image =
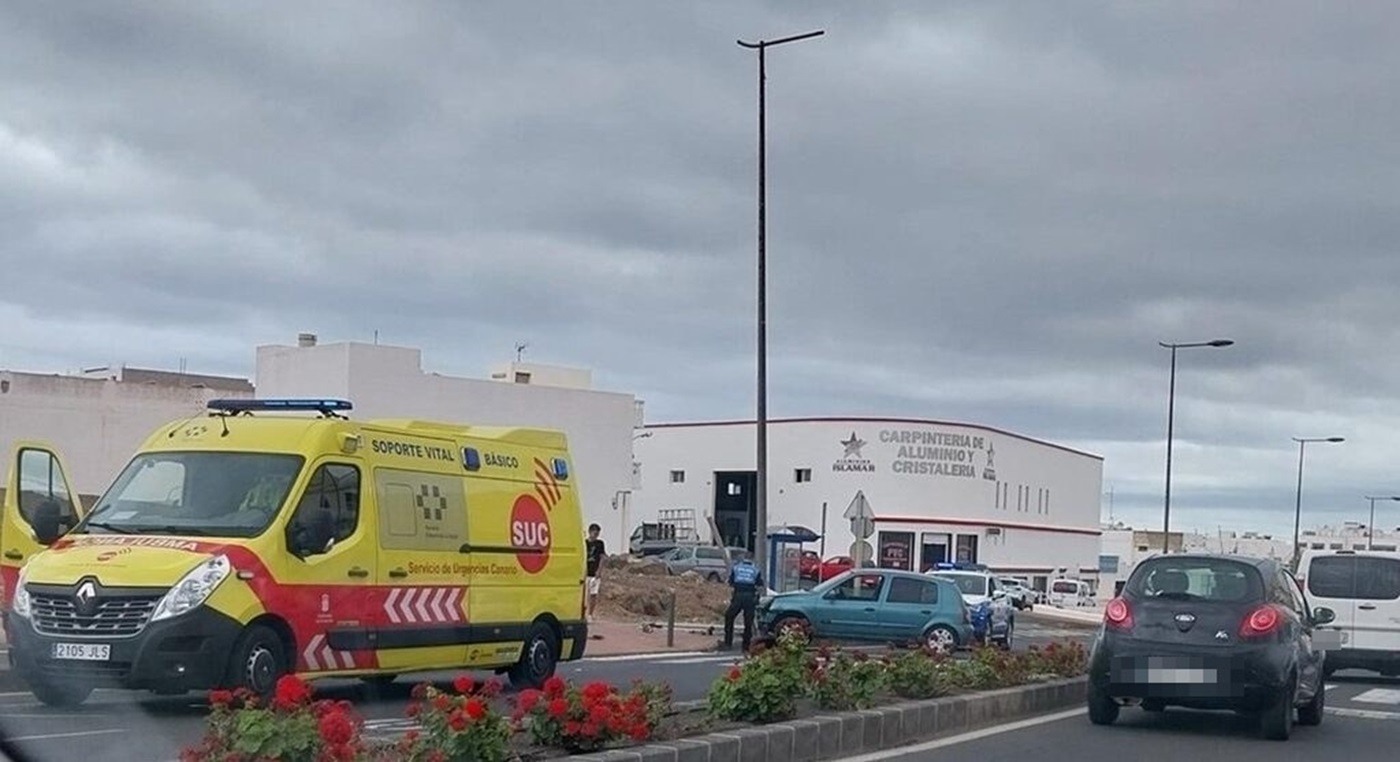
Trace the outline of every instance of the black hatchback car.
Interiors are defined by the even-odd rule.
[[[1118,597],[1107,603],[1103,625],[1091,650],[1087,704],[1091,721],[1102,726],[1114,723],[1122,707],[1137,705],[1148,711],[1161,711],[1169,705],[1200,709],[1226,709],[1258,716],[1261,735],[1268,739],[1287,740],[1295,717],[1300,725],[1317,725],[1322,721],[1325,698],[1323,647],[1313,639],[1314,628],[1332,621],[1336,614],[1327,608],[1312,609],[1301,587],[1285,567],[1271,559],[1201,554],[1172,554],[1152,557],[1137,565]]]

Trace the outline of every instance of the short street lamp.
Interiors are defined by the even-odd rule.
[[[1400,496],[1380,497],[1374,497],[1368,496],[1364,498],[1370,502],[1370,515],[1367,527],[1367,551],[1372,550],[1372,544],[1375,528],[1375,503],[1379,500],[1383,500],[1400,501]]]
[[[1170,524],[1173,427],[1174,429],[1174,395],[1176,368],[1176,355],[1178,349],[1204,347],[1221,348],[1233,345],[1234,341],[1226,338],[1201,342],[1177,343],[1158,342],[1160,346],[1171,350],[1169,397],[1169,412],[1167,436],[1166,471],[1164,503],[1163,552],[1170,552],[1169,534]]]
[[[1299,542],[1300,538],[1301,498],[1302,489],[1304,454],[1305,445],[1310,442],[1331,443],[1340,443],[1346,440],[1342,437],[1300,438],[1295,436],[1293,440],[1299,443],[1299,457],[1297,483],[1297,487],[1295,499],[1295,526],[1293,540],[1293,567],[1296,571],[1300,558]]]

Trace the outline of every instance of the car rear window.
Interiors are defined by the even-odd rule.
[[[1136,570],[1125,587],[1125,592],[1137,598],[1162,598],[1178,600],[1202,600],[1232,602],[1261,599],[1263,595],[1263,585],[1257,570],[1250,566],[1225,559],[1177,559],[1165,558],[1145,562]]]
[[[1339,599],[1390,600],[1400,599],[1400,559],[1347,556],[1324,556],[1313,559],[1307,574],[1307,585],[1310,593],[1318,597]]]
[[[1071,582],[1056,582],[1052,584],[1052,593],[1069,594],[1073,594],[1078,593],[1079,587],[1077,583]]]

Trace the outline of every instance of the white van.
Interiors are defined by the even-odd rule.
[[[1088,583],[1080,580],[1065,578],[1052,580],[1049,589],[1048,600],[1050,605],[1058,607],[1072,607],[1093,606],[1095,602],[1092,591]]]
[[[1329,608],[1337,612],[1334,623],[1324,628],[1341,631],[1341,647],[1327,652],[1325,669],[1329,674],[1339,669],[1357,668],[1376,671],[1387,677],[1400,676],[1400,553],[1377,551],[1312,551],[1305,554],[1300,564],[1298,578],[1315,605]]]

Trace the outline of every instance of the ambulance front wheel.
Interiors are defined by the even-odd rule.
[[[235,646],[229,668],[228,684],[233,688],[244,688],[259,696],[268,697],[275,693],[277,681],[288,672],[284,643],[276,631],[262,625],[254,625],[246,631]]]
[[[513,686],[519,689],[542,689],[544,682],[554,674],[559,654],[558,640],[552,627],[543,622],[536,622],[528,632],[519,662],[509,669],[509,677]]]
[[[42,703],[48,706],[61,708],[74,707],[83,703],[92,693],[92,687],[73,682],[66,682],[42,680],[34,680],[29,683],[29,687],[34,696]]]

